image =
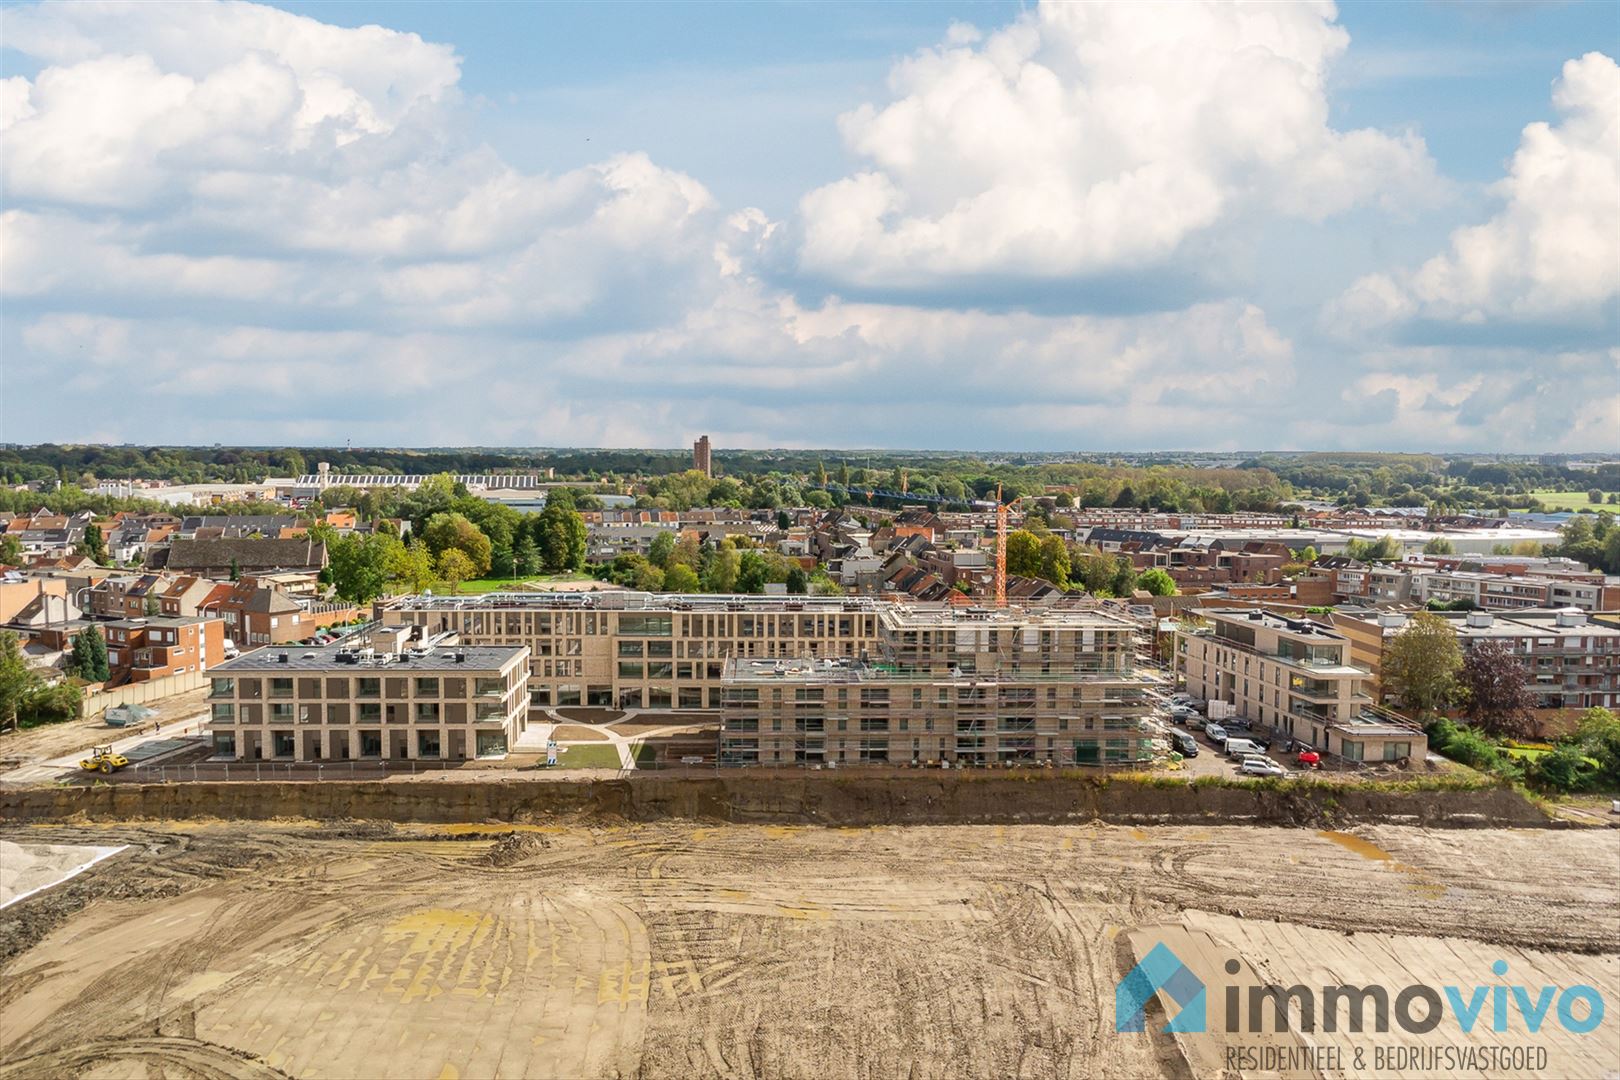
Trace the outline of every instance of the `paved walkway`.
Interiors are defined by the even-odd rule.
[[[127,757],[133,766],[153,763],[166,756],[196,745],[195,739],[203,734],[206,717],[200,716],[164,725],[148,724],[121,738],[115,737],[116,733],[130,729],[104,728],[94,734],[95,740],[74,753],[32,763],[0,774],[0,784],[31,784],[56,780],[65,770],[77,774],[79,761],[88,756],[94,746],[111,744],[114,751]]]
[[[560,716],[552,708],[542,709],[548,721],[532,723],[519,737],[511,749],[515,752],[544,753],[554,731],[560,726],[586,727],[603,735],[604,739],[580,740],[558,740],[559,748],[602,745],[604,741],[615,748],[619,757],[621,769],[636,769],[636,750],[644,740],[694,727],[690,720],[627,733],[617,731],[612,727],[585,723]],[[630,709],[624,712],[614,723],[632,720],[641,715],[641,710]]]

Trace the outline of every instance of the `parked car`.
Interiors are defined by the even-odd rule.
[[[1244,760],[1239,767],[1239,772],[1245,775],[1266,776],[1287,776],[1287,770],[1277,763],[1268,758],[1262,757],[1249,757]]]
[[[1174,704],[1169,707],[1168,711],[1171,717],[1178,720],[1184,720],[1197,714],[1190,706],[1182,704]]]
[[[1175,749],[1184,757],[1190,758],[1198,756],[1200,751],[1197,742],[1190,733],[1179,731],[1172,731],[1170,737]]]
[[[1240,760],[1253,756],[1261,756],[1262,748],[1255,742],[1246,738],[1238,737],[1228,737],[1223,746],[1223,751],[1227,757]]]
[[[1205,735],[1209,742],[1217,746],[1223,745],[1227,738],[1227,734],[1225,730],[1221,725],[1212,722],[1207,724],[1204,729]]]
[[[1250,729],[1252,725],[1250,720],[1244,717],[1234,715],[1222,721],[1224,727],[1229,730],[1239,730],[1246,731]]]

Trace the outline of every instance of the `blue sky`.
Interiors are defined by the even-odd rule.
[[[1615,335],[1620,232],[1615,6],[1607,4],[1350,3],[1332,6],[916,4],[157,4],[5,5],[5,232],[0,439],[675,445],[706,429],[720,446],[831,445],[1064,449],[1267,446],[1378,449],[1620,450],[1620,354]],[[160,430],[131,414],[131,402],[164,415]]]

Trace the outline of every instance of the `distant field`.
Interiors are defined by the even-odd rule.
[[[1557,492],[1559,491],[1541,490],[1530,494],[1550,509],[1577,511],[1586,507],[1598,508],[1601,504],[1590,502],[1585,491]]]

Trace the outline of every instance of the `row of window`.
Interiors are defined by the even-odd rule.
[[[353,723],[382,722],[384,716],[382,703],[356,703],[352,716],[348,704],[320,706],[316,705],[272,702],[266,705],[263,720],[255,720],[245,711],[240,714],[244,723],[261,722],[294,722],[304,724],[324,722],[328,724],[341,725]],[[436,724],[449,716],[437,703],[416,702],[408,716],[415,723]],[[499,703],[477,703],[471,717],[476,722],[498,722],[507,720],[507,709]],[[235,703],[216,703],[211,705],[211,719],[214,724],[234,724],[239,715]],[[405,715],[389,713],[389,722],[405,722]]]
[[[329,677],[325,678],[308,678],[305,696],[333,698],[381,698],[383,689],[383,677],[361,677],[353,679]],[[508,689],[503,677],[475,677],[471,682],[474,697],[503,697]],[[292,677],[271,677],[264,681],[263,688],[269,698],[291,698],[296,696],[296,680]],[[441,680],[437,677],[417,676],[410,683],[414,697],[441,697]],[[239,680],[229,677],[212,678],[210,698],[236,697]],[[245,678],[239,681],[242,696],[255,697],[261,685],[259,680]],[[404,679],[394,678],[390,696],[402,696]],[[460,691],[449,689],[449,697],[464,697],[465,680],[456,678],[455,682],[464,688]]]

